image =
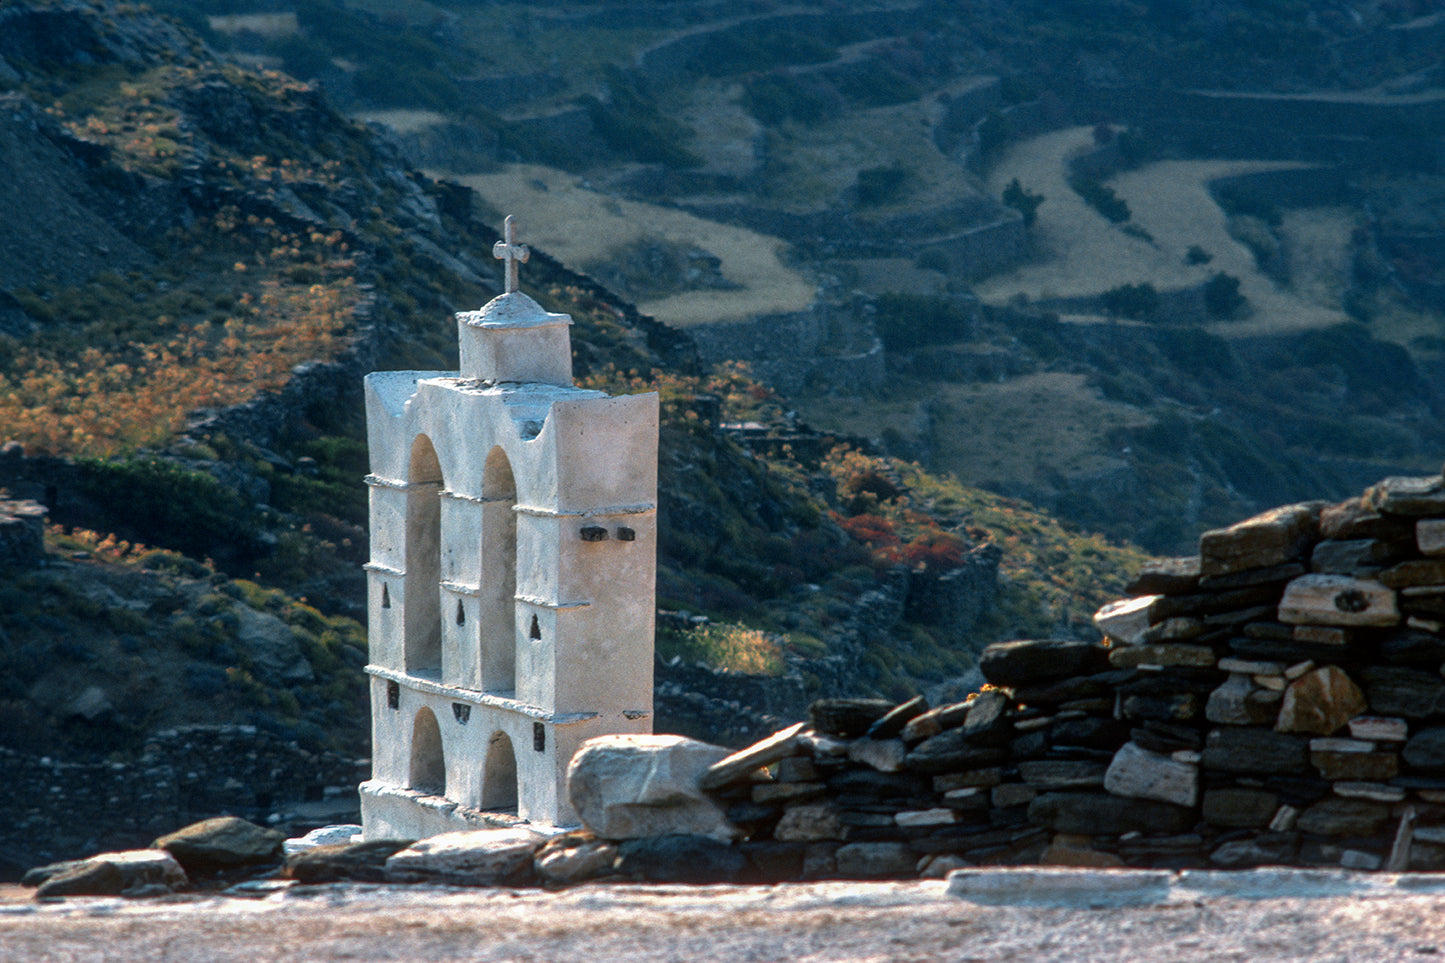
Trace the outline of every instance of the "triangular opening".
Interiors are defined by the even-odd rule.
[[[461,626],[465,624],[465,609],[462,602],[458,600],[456,612],[455,621],[458,626]]]
[[[539,622],[535,613],[531,618],[529,637],[532,641],[541,640],[542,636]]]
[[[391,603],[388,586],[384,582],[381,600],[381,608],[388,609],[391,607]]]

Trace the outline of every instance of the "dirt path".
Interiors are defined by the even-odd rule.
[[[1438,959],[1445,950],[1445,896],[1400,896],[1360,898],[1181,901],[1149,908],[1073,909],[1010,906],[984,907],[944,896],[942,882],[827,883],[772,887],[588,886],[556,894],[514,890],[473,890],[347,886],[315,888],[265,900],[209,899],[171,903],[86,900],[41,907],[0,899],[0,957],[8,961],[276,961],[387,960],[563,961],[654,963],[665,961],[898,961],[1041,961],[1045,963],[1131,963],[1135,961],[1401,961]]]

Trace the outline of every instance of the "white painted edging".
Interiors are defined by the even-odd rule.
[[[1340,870],[1279,867],[1264,867],[1251,870],[1119,870],[1060,867],[1016,867],[1008,868],[965,868],[949,873],[945,894],[981,905],[1003,905],[1090,908],[1148,905],[1213,898],[1256,899],[1401,896],[1445,893],[1445,873],[1375,874]]]

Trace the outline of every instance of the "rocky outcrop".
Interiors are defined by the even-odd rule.
[[[39,564],[44,556],[43,536],[46,509],[34,501],[0,498],[0,567],[30,568]]]

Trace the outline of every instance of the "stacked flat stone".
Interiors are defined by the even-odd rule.
[[[933,866],[1038,861],[1099,865],[1246,866],[1276,863],[1398,869],[1445,868],[1445,476],[1387,479],[1349,502],[1289,505],[1202,536],[1198,556],[1152,563],[1133,581],[1133,597],[1108,605],[1095,616],[1104,641],[1031,640],[994,644],[979,659],[988,686],[963,702],[931,708],[920,698],[897,706],[874,700],[826,700],[814,705],[811,719],[714,765],[702,779],[756,847],[772,847],[780,867],[796,862],[802,876],[907,875]]]

